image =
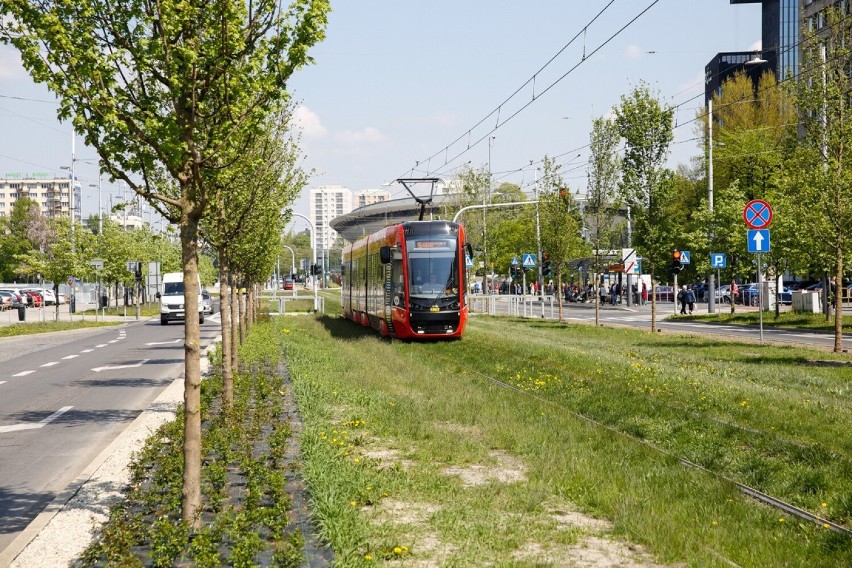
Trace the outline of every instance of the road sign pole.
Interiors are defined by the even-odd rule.
[[[757,253],[758,284],[759,315],[760,329],[760,340],[761,346],[764,342],[763,325],[763,291],[762,276],[761,253]]]

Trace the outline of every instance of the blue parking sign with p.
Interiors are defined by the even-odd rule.
[[[726,268],[727,261],[726,260],[726,253],[711,253],[711,267],[715,269],[718,268]]]

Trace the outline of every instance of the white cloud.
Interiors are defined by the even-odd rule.
[[[627,58],[632,59],[638,59],[642,55],[642,51],[640,47],[636,45],[632,44],[626,48],[625,54]]]
[[[344,143],[355,143],[359,144],[364,143],[379,143],[384,141],[388,138],[374,127],[367,127],[359,131],[343,131],[335,135],[335,139]]]
[[[761,51],[762,49],[762,40],[758,40],[754,43],[753,43],[749,50],[754,51]]]
[[[293,114],[293,121],[301,130],[306,138],[322,138],[326,136],[328,130],[322,124],[319,116],[304,105],[298,105]]]

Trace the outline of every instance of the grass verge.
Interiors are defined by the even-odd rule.
[[[313,512],[341,567],[378,564],[559,566],[618,557],[620,563],[682,563],[686,565],[852,566],[850,538],[754,502],[721,477],[681,466],[682,457],[727,477],[760,489],[848,527],[852,516],[850,369],[847,359],[797,348],[744,345],[716,340],[508,318],[474,317],[464,340],[450,343],[392,343],[336,317],[278,320],[305,428],[302,439],[303,469],[312,491]]]
[[[763,315],[763,322],[764,326],[804,329],[834,333],[834,315],[827,322],[824,314],[795,313],[791,311],[781,312],[777,317],[774,311],[765,311]],[[752,325],[759,326],[760,318],[759,312],[738,312],[731,315],[726,306],[723,305],[721,311],[716,314],[706,314],[682,316],[678,315],[673,316],[678,319],[731,324]],[[852,318],[845,317],[843,324],[844,333],[852,332]]]
[[[36,334],[51,332],[120,325],[123,322],[98,322],[88,321],[71,321],[49,322],[27,323],[20,323],[7,326],[0,326],[0,337],[7,337]]]

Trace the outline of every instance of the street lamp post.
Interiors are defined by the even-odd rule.
[[[69,212],[71,221],[70,232],[72,259],[76,253],[75,230],[75,186],[76,178],[75,174],[76,152],[75,143],[76,145],[76,137],[72,131],[72,144],[71,163],[70,167],[65,166],[60,168],[70,170]],[[74,314],[76,310],[76,303],[74,275],[70,275],[70,300],[69,313]]]
[[[286,245],[281,245],[285,248],[290,251],[292,256],[291,269],[290,273],[292,278],[296,271],[295,266],[295,255],[294,250],[290,247]],[[294,281],[293,290],[293,296],[296,297],[296,287]]]
[[[545,311],[543,293],[543,261],[541,245],[540,224],[540,212],[538,192],[538,169],[536,167],[534,177],[534,198],[536,202],[535,207],[536,229],[537,255],[538,285],[538,291],[541,304],[541,317],[545,318]]]
[[[316,241],[317,237],[314,223],[306,216],[292,211],[292,215],[305,220],[309,224],[311,231],[312,266],[316,264],[317,257],[316,252]],[[314,303],[314,311],[318,311],[318,298],[317,279],[315,274],[313,281]]]

